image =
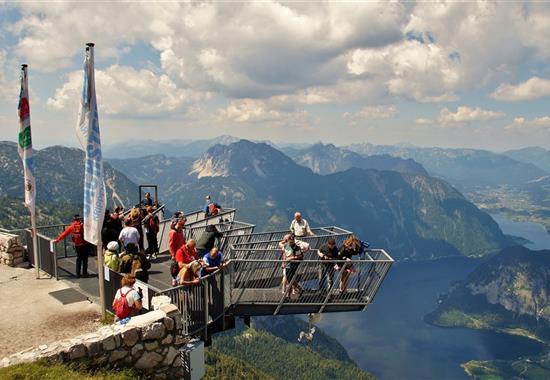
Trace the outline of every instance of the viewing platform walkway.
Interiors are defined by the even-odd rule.
[[[203,277],[197,285],[171,287],[170,258],[168,251],[168,234],[170,227],[170,219],[161,220],[159,235],[159,256],[152,261],[149,283],[136,282],[144,294],[144,309],[151,309],[150,302],[155,295],[167,295],[183,315],[183,335],[199,335],[205,339],[213,333],[234,327],[234,318],[267,315],[342,312],[366,310],[373,302],[377,292],[394,261],[384,249],[367,249],[350,260],[320,261],[316,251],[332,237],[339,247],[353,232],[334,226],[312,228],[314,236],[297,238],[309,244],[309,250],[297,266],[296,274],[289,281],[290,285],[299,284],[300,290],[292,293],[292,286],[282,287],[284,261],[279,243],[289,231],[254,232],[255,225],[235,220],[236,209],[227,209],[212,217],[205,218],[203,211],[197,211],[186,215],[185,234],[187,239],[200,237],[208,225],[214,225],[224,235],[215,244],[223,252],[226,265],[224,269]],[[85,290],[95,295],[98,287],[96,278],[78,279],[66,275],[74,269],[74,251],[69,242],[52,245],[51,241],[64,229],[65,225],[38,227],[38,238],[39,267],[54,277],[79,282]],[[105,268],[106,303],[109,308],[120,285],[121,274]],[[13,231],[20,234],[24,244],[31,245],[30,230]],[[340,289],[343,275],[348,274],[347,289]],[[330,281],[323,275],[324,271],[329,273]],[[98,267],[90,263],[91,272]]]

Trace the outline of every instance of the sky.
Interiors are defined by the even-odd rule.
[[[33,145],[39,148],[56,144],[78,146],[75,132],[79,97],[82,86],[85,43],[94,41],[97,92],[102,144],[117,145],[131,139],[169,140],[211,138],[220,135],[287,143],[312,143],[320,141],[341,145],[361,143],[480,148],[498,151],[536,145],[550,149],[550,2],[328,2],[144,2],[0,2],[0,140],[15,140],[18,130],[17,109],[21,63],[28,64]]]

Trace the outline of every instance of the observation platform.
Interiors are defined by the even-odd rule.
[[[394,261],[384,249],[368,249],[348,261],[320,261],[316,251],[332,236],[339,247],[353,232],[334,226],[312,228],[314,236],[302,237],[298,239],[309,243],[310,248],[299,265],[290,284],[299,284],[301,291],[293,295],[290,285],[283,293],[282,285],[284,260],[278,244],[289,231],[255,232],[255,225],[235,220],[236,209],[225,209],[216,216],[205,218],[203,211],[196,211],[186,215],[185,234],[187,239],[200,237],[208,225],[214,225],[224,235],[215,244],[224,254],[226,265],[224,269],[203,277],[198,285],[170,287],[170,258],[168,251],[168,234],[170,227],[170,219],[162,219],[158,236],[160,256],[152,261],[149,284],[137,282],[144,291],[144,307],[148,310],[152,296],[167,295],[183,314],[184,335],[200,335],[204,338],[213,333],[234,327],[234,317],[358,311],[367,309],[373,302],[377,292]],[[70,242],[64,241],[54,247],[55,253],[50,252],[50,240],[55,238],[65,227],[65,225],[38,227],[38,245],[40,268],[58,279],[60,271],[70,272],[74,265],[74,250]],[[121,274],[106,269],[105,285],[107,302],[109,307],[120,284]],[[87,285],[83,288],[97,290],[97,280],[92,278],[73,280]],[[349,273],[346,292],[339,291],[343,273]],[[29,231],[23,229],[20,233],[25,244],[32,245]],[[332,281],[322,282],[322,270],[328,270]],[[96,268],[91,260],[89,267],[93,273]]]

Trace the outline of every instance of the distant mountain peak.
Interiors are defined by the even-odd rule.
[[[216,145],[212,147],[193,163],[189,175],[197,176],[197,178],[210,177],[227,177],[231,176],[242,177],[248,177],[253,176],[261,178],[273,177],[279,175],[281,171],[288,169],[298,170],[302,169],[288,157],[273,147],[265,143],[257,143],[245,139],[226,145]]]

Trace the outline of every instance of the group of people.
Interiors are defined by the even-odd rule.
[[[350,235],[343,243],[341,247],[337,247],[336,241],[333,237],[329,237],[326,243],[321,246],[317,251],[317,255],[321,262],[321,266],[319,276],[319,289],[322,291],[330,291],[333,287],[333,279],[336,272],[341,271],[340,277],[339,292],[342,294],[347,292],[348,282],[351,274],[355,271],[353,266],[350,262],[354,256],[362,253],[367,246],[367,244],[359,240],[355,235]],[[314,235],[307,221],[303,219],[300,212],[296,212],[293,220],[289,228],[290,231],[279,244],[279,247],[282,251],[283,270],[282,289],[283,294],[300,294],[303,290],[300,284],[300,277],[298,273],[300,262],[304,260],[305,254],[309,251],[310,247],[309,243],[298,239]]]

